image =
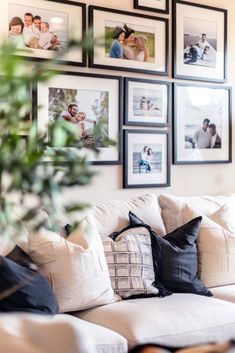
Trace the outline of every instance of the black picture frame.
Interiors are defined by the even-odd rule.
[[[5,28],[5,32],[2,37],[2,41],[6,41],[13,39],[17,47],[17,51],[16,55],[22,57],[26,60],[40,61],[52,59],[56,57],[56,63],[60,64],[76,66],[86,66],[86,51],[83,45],[77,49],[73,48],[67,52],[63,50],[61,50],[62,55],[54,55],[55,51],[59,54],[60,48],[63,48],[63,44],[74,40],[82,43],[85,38],[86,30],[86,4],[74,1],[66,0],[41,0],[40,9],[38,7],[38,3],[34,0],[26,1],[22,4],[20,0],[7,0],[1,3],[0,8],[0,13],[9,13],[9,17],[3,18],[2,26]],[[47,43],[45,47],[41,47],[42,44],[39,42],[40,34],[39,36],[40,30],[38,29],[37,37],[32,37],[28,44],[26,41],[27,37],[24,37],[22,28],[21,41],[15,42],[14,36],[11,37],[11,33],[9,30],[10,21],[16,16],[21,19],[21,22],[24,23],[24,13],[31,13],[34,15],[41,16],[41,21],[49,22],[48,17],[52,16],[54,19],[53,27],[50,32],[57,36],[57,44],[55,43],[49,48]],[[60,25],[59,21],[64,21],[66,26],[63,30],[63,37],[62,41],[58,33],[62,31],[59,27]],[[73,27],[74,38],[69,37]],[[22,42],[24,42],[24,46],[21,45]],[[59,13],[61,17],[57,16]]]
[[[153,7],[152,3],[149,7],[149,5],[146,5],[148,6],[141,4],[141,0],[134,0],[134,9],[142,10],[147,11],[155,12],[163,14],[169,14],[169,0],[165,0],[165,6],[163,8],[159,7]],[[149,1],[148,2],[149,4]]]
[[[173,164],[207,164],[232,163],[232,88],[226,86],[179,83],[173,83],[173,99],[174,103],[173,108]],[[207,132],[216,132],[219,136],[218,141],[216,136],[208,142],[208,136]],[[203,124],[206,119],[210,120],[205,122],[208,127],[200,138],[199,133],[202,129]],[[211,126],[211,131],[209,128],[211,124],[216,126]]]
[[[168,24],[168,19],[141,14],[134,13],[113,9],[89,5],[89,27],[91,27],[93,39],[95,44],[89,56],[89,67],[104,69],[145,73],[157,75],[162,75],[166,76],[169,75],[168,69],[168,39],[169,35]],[[113,28],[119,25],[129,24],[130,21],[133,29],[134,26],[139,29],[143,26],[143,21],[145,21],[144,29],[148,26],[148,20],[151,25],[149,28],[150,31],[154,29],[154,33],[143,32],[150,36],[151,42],[154,46],[151,51],[161,53],[163,55],[157,57],[157,60],[155,56],[151,60],[155,60],[154,64],[153,62],[141,60],[137,61],[136,59],[130,60],[123,60],[123,58],[113,58],[109,56],[107,45],[105,46],[105,34],[106,28],[110,29],[104,24],[107,22],[113,22]],[[155,41],[155,35],[161,35],[158,33],[162,33],[161,40]],[[102,38],[102,46],[100,43],[96,44],[97,38],[101,41]],[[136,18],[137,23],[133,26],[134,18]],[[111,41],[110,32],[107,38]],[[149,38],[146,39],[150,42]]]
[[[172,86],[171,82],[139,78],[125,77],[124,80],[124,125],[135,126],[161,127],[165,127],[170,126],[171,103],[172,91]],[[141,118],[141,113],[139,109],[136,114],[140,116],[139,118],[131,114],[136,104],[134,102],[134,89],[143,90],[143,94],[142,98],[144,98],[146,102],[139,102],[143,109],[146,105],[146,108]],[[149,94],[155,90],[155,96],[153,97],[148,96],[148,89],[150,90]],[[158,111],[162,111],[162,116],[159,116]],[[156,96],[157,94],[161,94],[161,96]],[[161,89],[160,93],[157,91]]]
[[[173,23],[172,30],[172,48],[173,58],[172,63],[173,77],[182,79],[202,81],[218,83],[224,83],[227,79],[227,10],[225,9],[179,0],[174,0],[172,4]],[[217,51],[222,52],[222,55],[218,55]],[[188,12],[189,17],[186,16]]]
[[[100,152],[98,156],[93,152],[92,154],[88,155],[88,148],[83,149],[87,159],[92,165],[118,165],[122,163],[122,137],[120,132],[121,130],[121,119],[123,103],[123,78],[120,76],[106,75],[86,73],[82,73],[67,71],[57,71],[57,75],[55,76],[49,81],[45,83],[37,83],[34,88],[34,119],[36,119],[39,133],[46,135],[48,141],[49,107],[49,101],[48,96],[51,88],[55,89],[56,84],[61,82],[60,89],[66,90],[70,90],[84,91],[80,101],[73,101],[73,103],[77,103],[79,112],[80,110],[87,115],[86,106],[88,102],[92,107],[88,107],[88,114],[92,109],[94,117],[96,113],[91,104],[97,100],[97,94],[100,93],[100,98],[102,93],[106,94],[106,98],[102,98],[107,106],[108,121],[108,138],[116,143],[115,145],[111,144],[107,147],[106,146],[96,147]],[[87,122],[91,124],[93,120],[90,115]],[[101,113],[101,102],[97,110]],[[104,91],[99,90],[104,86]],[[92,94],[95,95],[92,101]],[[45,116],[47,116],[47,121],[45,121]],[[89,86],[92,89],[89,91]],[[78,93],[77,91],[76,96],[77,98]],[[103,112],[102,119],[104,118]],[[69,82],[71,82],[69,87]]]
[[[123,180],[123,188],[130,188],[165,187],[170,186],[170,146],[169,131],[165,130],[142,130],[126,129],[124,132],[124,157]],[[151,170],[147,165],[142,165],[137,159],[142,157],[137,156],[146,145],[153,149],[153,162],[150,162],[151,166]],[[155,148],[160,150],[161,160],[160,166],[156,160],[158,160],[156,149]],[[136,146],[131,146],[132,138],[135,145]],[[140,140],[137,139],[139,135]]]

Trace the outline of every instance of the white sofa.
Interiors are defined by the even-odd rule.
[[[209,289],[213,292],[214,297],[207,297],[194,294],[179,293],[163,298],[154,297],[150,298],[123,300],[82,310],[73,311],[70,316],[73,321],[72,325],[82,329],[89,337],[89,349],[102,353],[123,353],[137,344],[148,342],[171,346],[186,346],[209,342],[216,342],[225,341],[235,337],[235,272],[234,253],[235,236],[228,240],[224,230],[224,238],[228,251],[218,255],[221,259],[221,267],[216,269],[216,275],[211,277],[214,262],[208,264],[210,272],[204,275],[202,270],[201,274],[212,283],[227,281],[226,285],[215,285]],[[154,230],[161,236],[183,224],[193,212],[201,214],[204,218],[213,216],[219,210],[228,204],[235,209],[235,196],[201,197],[181,198],[165,195],[158,198],[153,193],[128,201],[111,201],[103,204],[95,205],[89,210],[89,215],[92,215],[96,229],[99,237],[108,236],[113,232],[121,229],[128,224],[128,212],[132,211],[146,223],[151,225]],[[233,225],[232,215],[223,218],[227,221],[231,233]],[[226,268],[225,263],[226,255],[229,260]],[[216,247],[216,242],[213,238],[212,245]],[[218,242],[222,241],[217,233]],[[65,353],[72,353],[77,351],[72,350]],[[2,321],[0,315],[0,329]],[[221,276],[217,273],[221,270]],[[65,316],[61,314],[55,317]],[[91,224],[87,224],[88,229]]]

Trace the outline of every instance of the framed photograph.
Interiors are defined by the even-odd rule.
[[[5,14],[1,20],[0,37],[2,42],[7,42],[14,43],[18,50],[19,55],[27,58],[36,60],[49,59],[53,58],[56,52],[61,53],[61,62],[71,65],[85,66],[86,62],[85,52],[81,48],[69,50],[68,52],[63,53],[68,44],[71,40],[81,41],[84,37],[86,25],[86,5],[75,1],[59,0],[23,0],[5,0],[0,2],[0,13]]]
[[[77,127],[78,135],[78,139],[84,141],[84,147],[77,152],[81,156],[86,155],[87,159],[95,164],[120,164],[120,143],[119,139],[120,125],[120,116],[122,104],[122,78],[117,76],[110,76],[70,72],[66,72],[62,74],[60,73],[45,83],[38,83],[37,92],[36,96],[37,100],[38,113],[37,118],[39,132],[46,134],[49,146],[49,136],[48,131],[49,125],[59,119],[64,119]],[[116,142],[117,146],[107,146],[106,141],[108,138]],[[99,135],[93,133],[99,122],[103,122],[99,130]],[[98,155],[94,152],[86,147],[94,147],[100,151]]]
[[[169,144],[169,137],[167,131],[134,130],[124,130],[124,188],[135,188],[158,187],[170,186],[170,167]]]
[[[125,97],[124,104],[125,108],[124,117],[124,124],[127,125],[154,126],[158,127],[163,126],[169,125],[169,115],[171,110],[170,106],[171,98],[171,83],[164,81],[149,80],[145,79],[125,78],[125,86],[124,84],[125,92]]]
[[[174,164],[194,164],[217,163],[230,163],[232,159],[231,154],[232,136],[231,113],[232,109],[231,104],[231,87],[193,85],[183,84],[174,84]]]
[[[89,66],[99,68],[131,71],[162,75],[168,75],[168,19],[160,18],[150,16],[122,11],[99,7],[89,6],[89,20],[90,26],[93,30],[93,36],[96,41],[92,52],[89,59]]]
[[[194,80],[217,82],[226,82],[227,36],[227,10],[178,0],[174,0],[173,4],[173,59],[174,65],[173,69],[175,78],[180,78]]]
[[[167,14],[169,13],[169,0],[134,0],[134,8],[137,9],[146,11],[157,12]]]

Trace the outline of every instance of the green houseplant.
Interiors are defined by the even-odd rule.
[[[44,208],[50,214],[51,222],[56,228],[58,216],[62,213],[67,213],[85,208],[83,204],[66,205],[63,200],[62,189],[76,185],[85,185],[89,183],[94,174],[91,170],[88,162],[85,157],[81,158],[71,149],[62,148],[76,144],[76,149],[81,149],[83,145],[82,141],[75,140],[76,132],[72,124],[65,121],[58,121],[50,126],[51,147],[50,152],[50,162],[44,163],[46,145],[44,136],[38,135],[36,122],[29,122],[27,117],[31,108],[31,97],[25,88],[33,83],[47,81],[53,74],[52,70],[47,70],[48,63],[34,63],[30,70],[21,56],[16,55],[16,48],[9,44],[3,44],[0,48],[0,71],[1,77],[0,98],[0,219],[1,237],[16,238],[24,231],[24,225],[31,222],[34,231],[42,225],[41,221],[37,221],[37,213],[39,209]],[[90,46],[91,41],[89,35],[85,41],[86,48]],[[102,130],[102,123],[97,125],[95,134]],[[81,43],[70,43],[69,47],[76,45],[81,45]],[[23,133],[27,138],[21,137]]]

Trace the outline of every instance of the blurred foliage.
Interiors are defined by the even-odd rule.
[[[83,142],[77,138],[77,130],[73,124],[60,119],[49,126],[50,148],[46,142],[45,136],[39,135],[35,121],[29,120],[32,108],[32,97],[27,89],[36,82],[44,82],[48,80],[54,75],[53,71],[47,69],[49,64],[55,63],[62,57],[47,61],[27,64],[23,57],[18,56],[16,48],[9,44],[1,44],[0,49],[0,155],[0,237],[4,236],[15,239],[24,232],[24,224],[31,224],[32,231],[38,228],[44,223],[38,216],[38,209],[45,209],[50,216],[50,220],[56,231],[59,215],[83,209],[85,205],[79,203],[68,205],[64,204],[62,189],[76,185],[81,186],[89,184],[94,174],[91,170],[86,157],[80,157],[78,152],[83,148]],[[92,41],[89,36],[83,43],[71,42],[68,49],[78,45],[83,46],[87,49],[91,48]],[[102,126],[98,125],[97,130],[102,130]],[[45,154],[48,158],[45,163]],[[90,149],[96,149],[92,145]],[[65,148],[72,146],[76,148]]]

